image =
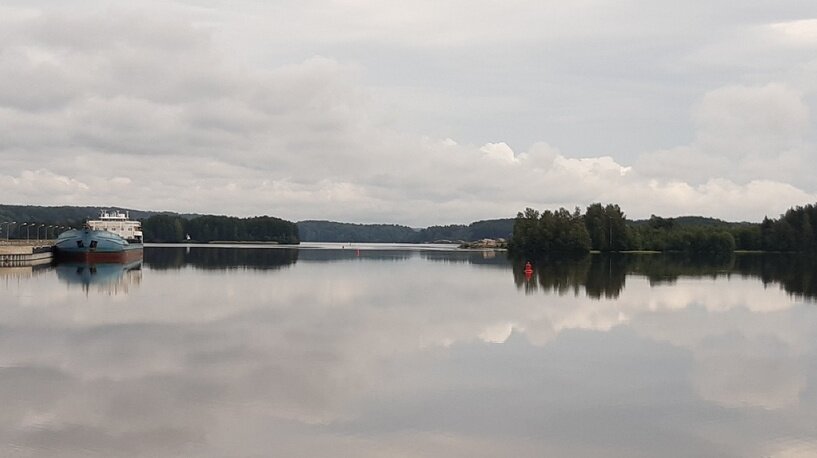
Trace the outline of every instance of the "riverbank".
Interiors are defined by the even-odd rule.
[[[24,266],[35,265],[52,262],[53,257],[53,240],[28,241],[14,240],[4,240],[0,242],[0,266]]]

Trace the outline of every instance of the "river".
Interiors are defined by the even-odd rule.
[[[541,260],[526,275],[523,261],[509,261],[503,252],[457,251],[446,247],[306,244],[302,248],[229,246],[156,246],[146,248],[143,262],[127,265],[58,264],[31,268],[0,268],[0,456],[381,457],[574,457],[817,456],[817,271],[812,259],[747,253],[713,261],[660,255],[594,255],[580,260]]]

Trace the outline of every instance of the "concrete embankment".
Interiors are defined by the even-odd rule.
[[[14,240],[6,241],[4,240],[0,242],[0,266],[6,267],[11,266],[22,266],[42,264],[50,262],[53,258],[53,240],[27,241]]]

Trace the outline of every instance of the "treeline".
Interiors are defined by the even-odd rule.
[[[131,219],[142,220],[146,241],[179,242],[187,239],[198,241],[254,241],[294,243],[298,241],[416,243],[443,241],[454,242],[504,238],[510,240],[511,249],[519,252],[542,253],[584,253],[590,250],[605,252],[639,250],[683,252],[693,254],[729,253],[735,250],[795,252],[817,252],[817,206],[811,204],[790,209],[776,219],[766,217],[762,223],[731,223],[712,218],[694,217],[663,218],[654,215],[647,220],[632,221],[627,219],[618,205],[594,203],[586,208],[583,214],[579,208],[572,212],[562,209],[540,213],[530,208],[515,218],[478,221],[467,225],[433,226],[423,229],[391,224],[356,224],[325,221],[303,221],[296,224],[273,217],[242,218],[144,211],[107,206],[112,210],[129,211]],[[99,207],[0,205],[0,229],[12,238],[38,237],[37,230],[32,223],[79,228],[86,220],[98,217]]]
[[[172,215],[155,215],[143,221],[143,230],[145,242],[180,242],[188,240],[198,242],[232,241],[271,242],[290,244],[299,244],[298,228],[295,223],[278,218],[266,216],[247,218],[242,218],[223,216],[201,216],[190,219]]]
[[[417,231],[407,226],[388,224],[359,224],[309,220],[297,222],[297,226],[301,240],[305,242],[348,242],[371,243],[411,243],[415,241]]]
[[[100,208],[129,212],[131,219],[142,221],[147,241],[160,241],[175,242],[185,240],[187,235],[198,241],[222,240],[229,241],[266,241],[267,236],[278,232],[273,223],[265,229],[256,230],[257,223],[238,223],[235,217],[231,222],[218,220],[227,217],[137,210],[118,207],[0,205],[0,231],[10,232],[11,238],[26,238],[26,227],[22,223],[33,223],[69,227],[81,227],[87,220],[98,218]],[[299,241],[321,242],[404,243],[452,242],[457,243],[485,239],[510,238],[514,222],[513,218],[476,221],[468,224],[457,224],[419,228],[393,224],[359,224],[312,220],[297,223],[297,237]],[[248,239],[236,239],[236,233],[253,237]],[[36,237],[35,226],[31,226],[31,236]],[[188,223],[198,218],[206,218],[196,223]],[[292,240],[291,235],[282,238]]]
[[[776,220],[765,218],[760,226],[759,242],[762,249],[769,251],[806,251],[813,252],[817,251],[817,206],[810,204],[802,207],[798,206],[789,210]]]
[[[47,238],[56,236],[60,232],[69,228],[80,228],[88,219],[96,219],[99,215],[100,207],[50,206],[11,205],[0,205],[0,237],[4,238],[7,236],[12,239],[35,238],[42,236]],[[157,213],[126,209],[119,207],[106,207],[107,209],[128,212],[133,219],[139,219],[146,218]]]
[[[26,222],[64,225],[69,226],[80,226],[89,219],[96,219],[101,209],[128,212],[131,219],[142,220],[158,214],[165,214],[191,218],[200,215],[190,214],[179,214],[168,212],[147,211],[117,207],[59,206],[6,205],[0,203],[0,221],[14,221],[19,224]]]
[[[180,214],[168,212],[145,211],[116,207],[56,206],[5,205],[0,205],[0,231],[4,231],[2,235],[8,235],[11,239],[34,238],[39,234],[47,236],[56,236],[60,231],[70,228],[81,228],[87,220],[97,219],[101,209],[115,211],[128,212],[130,219],[143,221],[155,215],[166,215],[181,218],[192,218],[198,216],[194,214]],[[50,230],[36,228],[41,225],[53,226]],[[13,222],[16,224],[1,224],[6,222]]]
[[[739,250],[754,251],[817,252],[817,207],[811,204],[790,209],[778,219],[765,218],[761,224],[743,223],[729,223],[709,218],[689,217],[675,219],[654,216],[645,221],[628,221],[618,205],[595,203],[587,207],[583,215],[578,207],[573,213],[562,208],[553,212],[549,211],[539,212],[530,208],[518,214],[515,220],[510,245],[512,251],[528,254],[567,253],[579,254],[594,250],[604,252],[641,250],[679,252],[700,255],[718,255]]]
[[[518,214],[513,227],[512,237],[509,243],[509,249],[514,252],[519,252],[530,255],[535,255],[552,253],[565,254],[585,254],[591,250],[592,242],[589,232],[585,225],[583,216],[578,208],[572,213],[562,207],[555,211],[545,210],[541,214],[536,210],[529,208]]]
[[[514,218],[476,221],[468,225],[431,226],[423,229],[417,229],[406,226],[390,224],[360,224],[310,220],[297,223],[301,240],[305,242],[345,242],[368,243],[402,243],[457,242],[478,240],[488,238],[494,239],[501,238],[509,239],[513,230]]]
[[[497,219],[476,221],[468,225],[459,225],[431,226],[420,231],[418,238],[418,242],[450,241],[455,242],[482,240],[483,239],[510,239],[513,231],[514,218],[506,218],[504,219]]]

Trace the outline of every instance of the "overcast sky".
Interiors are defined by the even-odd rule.
[[[318,0],[162,2],[30,1],[5,1],[0,10],[0,203],[45,205],[100,205],[246,216],[268,214],[292,220],[313,219],[396,223],[421,226],[512,216],[529,205],[538,209],[583,206],[597,201],[619,203],[630,218],[692,214],[751,221],[777,215],[789,207],[817,201],[817,131],[812,112],[817,104],[817,2],[775,0],[658,2],[653,0],[505,1],[468,0],[395,2],[382,0]]]

